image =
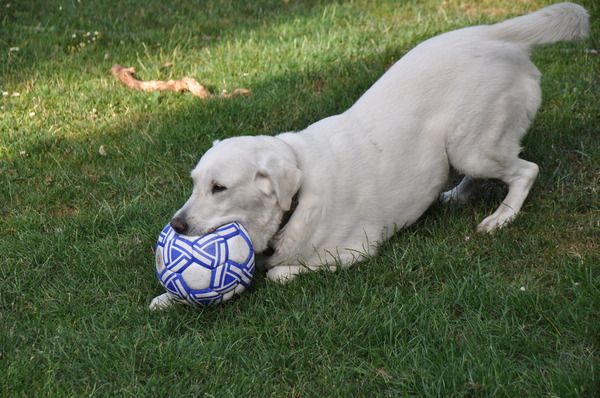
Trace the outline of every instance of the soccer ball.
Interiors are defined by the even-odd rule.
[[[164,228],[159,237],[156,247],[156,273],[160,282],[168,292],[155,298],[150,305],[151,308],[165,307],[176,301],[199,305],[211,305],[221,303],[242,292],[250,283],[255,269],[254,250],[247,233],[240,223],[231,223],[223,226],[211,233],[198,237],[191,237],[177,234],[169,224]]]

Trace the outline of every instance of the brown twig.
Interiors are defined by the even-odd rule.
[[[142,81],[135,78],[135,70],[133,67],[125,68],[120,65],[116,64],[111,68],[111,73],[119,80],[129,88],[141,91],[174,91],[178,92],[189,91],[194,95],[202,99],[214,97],[207,89],[194,79],[186,77],[179,80],[157,81],[159,80],[146,81]],[[218,97],[231,98],[240,95],[248,96],[251,90],[243,89],[237,89],[229,94],[223,94]]]

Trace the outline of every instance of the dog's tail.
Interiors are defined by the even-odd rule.
[[[526,49],[542,44],[563,41],[571,41],[581,39],[586,37],[588,33],[588,22],[589,16],[586,10],[582,7],[576,4],[564,2],[552,5],[544,8],[532,13],[507,20],[503,22],[490,26],[493,35],[499,39],[517,43]]]

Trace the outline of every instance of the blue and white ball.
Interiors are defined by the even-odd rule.
[[[251,282],[255,267],[254,250],[246,230],[238,223],[230,223],[219,228],[212,233],[198,237],[191,237],[177,234],[169,224],[164,228],[159,237],[156,247],[156,273],[160,282],[165,288],[167,293],[154,299],[150,307],[165,307],[175,301],[198,305],[210,305],[222,303],[241,293]]]

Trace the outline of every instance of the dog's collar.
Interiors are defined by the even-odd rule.
[[[298,206],[298,192],[293,196],[290,209],[284,212],[279,226],[277,231],[275,235],[279,234],[281,231],[287,224],[291,218],[294,212]],[[269,244],[263,253],[263,255],[268,256],[272,256],[275,252],[275,248],[270,244]]]

